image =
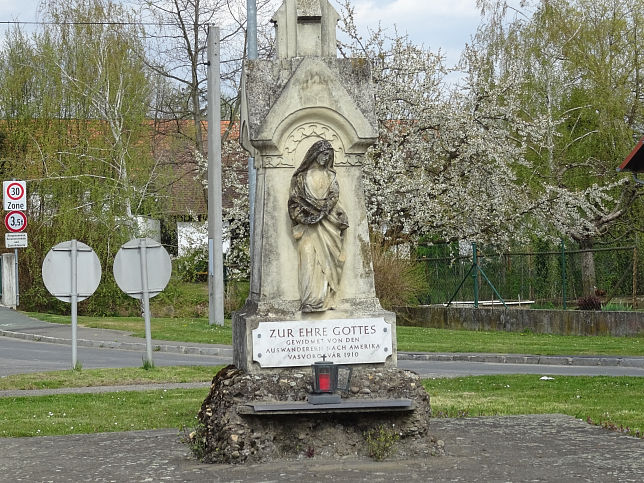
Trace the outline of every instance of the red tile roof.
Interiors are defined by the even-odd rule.
[[[644,137],[642,137],[620,166],[617,169],[617,171],[621,171],[644,172]]]

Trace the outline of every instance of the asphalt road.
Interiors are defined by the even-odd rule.
[[[0,377],[14,374],[44,371],[66,370],[72,368],[72,345],[25,341],[18,339],[2,337],[0,341]],[[102,368],[142,367],[145,351],[139,351],[77,347],[77,359],[85,369]],[[213,366],[231,363],[230,359],[222,357],[171,353],[165,352],[155,352],[152,357],[156,366],[193,365]]]
[[[486,363],[480,362],[400,360],[397,367],[414,371],[424,377],[458,377],[472,375],[518,374],[559,375],[599,375],[620,376],[624,375],[644,377],[644,368],[612,366],[559,366],[555,365]],[[71,369],[71,345],[28,341],[0,336],[0,377],[12,374]],[[78,360],[84,368],[102,368],[141,367],[145,352],[114,349],[78,347]],[[223,357],[162,352],[154,352],[153,359],[156,366],[184,365],[194,365],[213,366],[231,363],[229,358]]]

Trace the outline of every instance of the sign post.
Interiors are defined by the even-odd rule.
[[[18,249],[16,248],[15,247],[14,252],[15,258],[14,256],[15,263],[14,267],[15,275],[15,280],[16,284],[15,288],[16,298],[16,306],[19,306],[19,299],[20,295],[19,286],[19,274],[18,253]]]
[[[208,136],[208,248],[209,324],[224,325],[224,295],[222,233],[222,176],[221,153],[221,140],[219,135]],[[208,26],[208,76],[208,118],[209,126],[220,126],[220,31],[218,27]],[[252,211],[253,203],[249,203]]]
[[[50,250],[43,261],[42,270],[43,282],[50,293],[62,301],[71,303],[72,349],[72,368],[77,368],[77,303],[85,299],[94,293],[99,284],[101,277],[101,266],[98,257],[92,248],[83,243],[75,240],[59,243]]]
[[[26,181],[18,181],[14,179],[10,181],[3,181],[3,204],[4,210],[9,212],[5,218],[5,225],[11,233],[16,233],[20,232],[26,228],[27,221],[26,216],[23,212],[27,207]],[[18,246],[14,244],[15,260],[16,305],[19,305],[19,295]],[[24,247],[26,247],[26,235],[24,241]]]
[[[120,289],[128,295],[142,301],[144,314],[147,356],[147,362],[151,365],[153,364],[152,353],[151,325],[150,317],[149,299],[163,291],[170,279],[172,267],[170,256],[162,245],[158,242],[149,238],[139,238],[131,240],[123,245],[117,253],[113,265],[113,271],[116,282]]]
[[[12,234],[19,234],[27,227],[27,219],[25,214],[21,211],[14,211],[9,212],[5,217],[5,227],[11,233],[6,233],[5,238],[5,244],[8,249],[9,245],[7,237]],[[15,260],[16,297],[16,305],[19,305],[19,290],[18,267],[18,248],[23,246],[14,244]],[[22,240],[25,248],[27,243],[26,233],[23,233],[24,237]],[[5,200],[8,198],[5,192]]]

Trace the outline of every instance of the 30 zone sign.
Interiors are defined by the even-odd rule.
[[[3,181],[3,198],[4,210],[10,211],[13,210],[27,210],[26,189],[26,181]]]
[[[23,212],[19,211],[10,211],[5,217],[5,225],[8,231],[16,233],[22,231],[26,228],[27,222],[26,216]]]

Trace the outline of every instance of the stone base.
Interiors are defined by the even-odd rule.
[[[382,309],[377,299],[364,300],[346,301],[342,307],[336,310],[328,310],[323,312],[307,313],[290,310],[272,310],[252,302],[248,300],[242,310],[233,313],[232,320],[233,363],[238,368],[251,373],[277,372],[285,367],[263,367],[254,359],[253,344],[253,330],[257,329],[262,322],[302,322],[305,328],[307,322],[316,322],[351,319],[358,321],[362,319],[377,318],[384,319],[389,329],[388,335],[391,339],[391,351],[374,363],[356,364],[355,367],[397,367],[396,330],[396,314]],[[300,365],[294,367],[308,367],[321,357],[316,359],[306,360]],[[331,362],[338,363],[337,359],[330,357],[329,351],[323,351]],[[349,359],[339,363],[353,365]],[[345,342],[347,351],[350,347],[350,343]],[[357,344],[361,344],[359,340],[355,338]],[[332,333],[327,336],[332,338]]]
[[[350,392],[342,396],[354,400],[411,399],[416,410],[407,412],[334,414],[328,413],[261,416],[244,414],[243,408],[250,403],[305,402],[312,389],[311,371],[284,370],[279,373],[252,375],[231,365],[223,369],[214,377],[210,392],[200,408],[198,429],[191,435],[191,446],[200,450],[198,456],[206,463],[252,463],[288,458],[320,457],[329,459],[350,456],[387,456],[387,454],[369,455],[374,449],[378,450],[377,443],[369,442],[367,436],[370,431],[375,431],[374,435],[392,443],[390,456],[406,458],[435,454],[441,450],[429,433],[430,400],[419,376],[412,372],[395,369],[354,369]]]

